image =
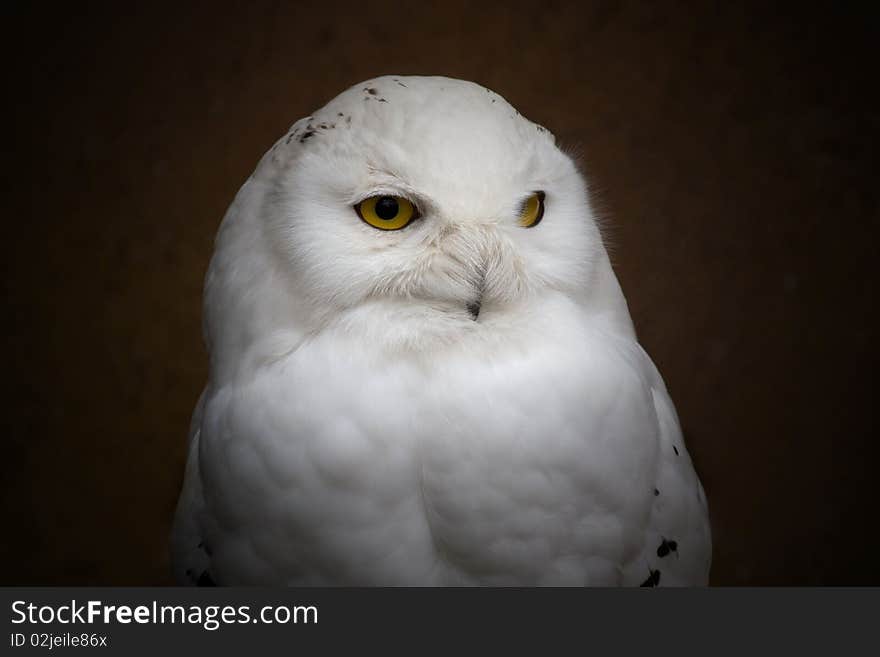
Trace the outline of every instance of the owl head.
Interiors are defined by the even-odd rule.
[[[550,131],[522,116],[499,95],[474,83],[441,77],[382,76],[351,87],[314,114],[299,121],[268,151],[235,199],[222,224],[206,282],[205,330],[214,368],[272,359],[327,328],[368,333],[371,339],[398,348],[427,349],[500,324],[509,325],[539,300],[553,297],[595,313],[629,314],[608,262],[583,179],[571,158],[558,148]]]

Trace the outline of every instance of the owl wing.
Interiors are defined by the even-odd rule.
[[[644,535],[644,542],[640,555],[625,568],[624,583],[632,585],[654,586],[658,585],[685,586],[707,585],[711,563],[711,534],[706,497],[686,448],[675,409],[664,383],[651,359],[645,354],[654,405],[659,425],[658,462],[653,492],[654,500]]]
[[[176,509],[171,540],[171,550],[172,568],[175,580],[181,585],[209,585],[214,583],[209,572],[210,556],[205,549],[201,521],[205,511],[205,502],[203,494],[199,464],[199,446],[206,391],[203,391],[195,408],[191,422],[189,434],[187,461],[182,489]]]

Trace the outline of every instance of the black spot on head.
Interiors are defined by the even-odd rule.
[[[337,116],[339,117],[343,117],[345,115],[341,112],[338,112]]]
[[[303,143],[308,139],[314,135],[316,133],[312,130],[307,130],[300,138],[298,142]]]
[[[654,491],[654,496],[659,496],[660,493],[658,489],[655,488]]]
[[[202,572],[197,582],[197,586],[216,586],[216,584],[211,577],[207,570]]]
[[[655,587],[659,585],[660,579],[661,574],[659,570],[653,570],[649,568],[650,573],[648,577],[640,586],[643,587]]]
[[[317,126],[321,129],[326,130],[328,126],[327,125],[326,123],[322,123]]]
[[[365,88],[364,91],[369,94],[372,95],[377,95],[378,91],[374,88]]]
[[[294,135],[293,133],[289,133],[285,141],[285,144],[289,144],[292,139]]]
[[[496,101],[494,98],[490,101],[493,103],[497,102]]]
[[[381,102],[386,102],[388,101],[384,98],[379,98],[378,101]]]
[[[677,447],[673,445],[673,449],[676,456],[680,455]]]

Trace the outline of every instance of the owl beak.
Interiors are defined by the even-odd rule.
[[[478,299],[467,304],[467,309],[471,316],[474,321],[477,321],[480,312],[481,304],[481,296]]]
[[[480,315],[484,297],[487,290],[487,278],[490,262],[498,257],[498,247],[493,245],[498,241],[490,229],[475,222],[450,223],[442,226],[437,242],[443,255],[441,261],[442,267],[440,273],[452,284],[450,290],[455,297],[459,311],[466,309],[473,321],[477,321]]]
[[[476,298],[473,300],[467,303],[467,309],[471,316],[473,321],[477,321],[479,316],[486,284],[486,272],[485,267],[480,267],[479,280],[475,286]]]

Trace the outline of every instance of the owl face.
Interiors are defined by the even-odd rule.
[[[549,290],[575,297],[587,284],[600,240],[582,179],[570,158],[557,148],[551,133],[524,118],[500,96],[475,84],[444,78],[387,76],[352,87],[310,117],[297,122],[273,150],[271,158],[277,172],[265,216],[269,244],[297,292],[318,313],[334,313],[377,302],[403,309],[430,309],[464,321],[478,321]]]

